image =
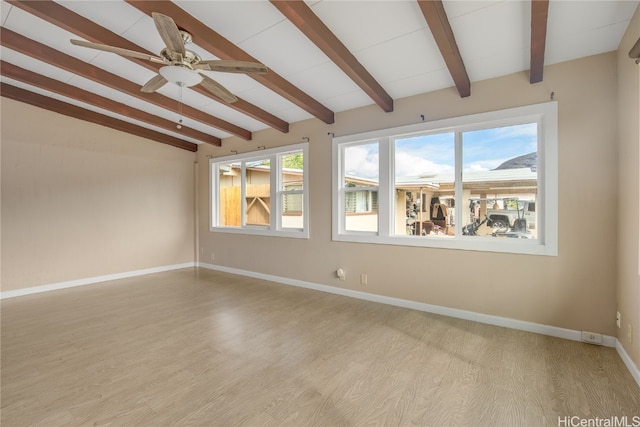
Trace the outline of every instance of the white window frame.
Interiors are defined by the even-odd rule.
[[[298,144],[246,153],[210,159],[209,166],[211,189],[210,220],[210,231],[217,232],[298,238],[309,238],[309,199],[308,168],[308,142]],[[264,226],[246,225],[246,162],[270,159],[270,198],[271,202],[270,225]],[[219,170],[220,164],[241,163],[241,226],[229,226],[219,225],[219,183]],[[303,190],[284,190],[282,180],[282,169],[281,159],[283,155],[303,152]],[[282,194],[302,194],[303,228],[283,228],[281,219],[283,211],[282,200]]]
[[[337,241],[414,246],[422,247],[558,256],[558,131],[557,102],[550,102],[411,125],[333,138],[332,145],[332,240]],[[536,227],[538,235],[535,239],[485,238],[474,236],[464,236],[459,233],[452,237],[431,236],[403,236],[394,234],[395,198],[394,181],[394,142],[397,138],[427,133],[452,132],[456,133],[455,150],[455,190],[456,206],[462,206],[462,142],[460,136],[462,132],[513,125],[524,123],[537,123],[538,149],[538,194],[536,200],[538,215]],[[378,232],[354,232],[345,230],[344,181],[344,149],[349,146],[378,141],[379,148]],[[456,208],[456,228],[460,230],[461,211]]]

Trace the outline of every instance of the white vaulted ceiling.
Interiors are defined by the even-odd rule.
[[[247,75],[206,71],[208,75],[241,99],[241,103],[233,106],[197,90],[186,88],[182,91],[182,103],[218,120],[194,119],[185,114],[183,130],[161,126],[153,119],[141,121],[116,108],[107,108],[61,94],[49,80],[37,80],[34,73],[89,92],[175,123],[178,118],[179,87],[169,84],[157,91],[168,100],[167,106],[157,106],[132,91],[120,90],[124,80],[105,81],[88,77],[53,60],[51,51],[33,53],[43,45],[141,86],[155,75],[155,71],[116,54],[71,45],[70,38],[116,45],[83,37],[84,25],[79,16],[111,32],[156,55],[165,47],[150,15],[130,1],[43,1],[41,2],[1,1],[1,47],[3,95],[42,106],[49,99],[55,99],[191,143],[200,144],[204,140],[186,132],[190,128],[212,138],[206,142],[220,144],[220,139],[236,135],[248,140],[252,133],[270,127],[285,133],[290,123],[315,117],[330,124],[335,113],[377,102],[343,70],[335,59],[328,56],[270,1],[180,1],[155,3],[182,28],[193,34],[194,43],[187,47],[207,59],[219,58],[205,44],[217,41],[194,25],[196,20],[260,62],[287,84],[259,81]],[[458,87],[418,0],[372,1],[346,1],[324,0],[304,2],[368,74],[381,93],[393,99],[446,88],[466,96]],[[473,82],[531,69],[532,1],[459,1],[427,2],[442,4],[470,84],[473,97]],[[547,24],[543,58],[545,65],[616,50],[639,1],[609,1],[551,0],[548,4]],[[39,4],[54,3],[55,11],[38,15],[32,8]],[[23,37],[10,42],[9,32]],[[56,104],[44,107],[54,109],[63,104]],[[330,39],[321,33],[322,41]]]

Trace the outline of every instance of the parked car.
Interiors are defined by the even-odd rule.
[[[504,199],[504,209],[487,209],[487,224],[492,227],[494,231],[502,230],[507,231],[511,229],[518,228],[525,224],[527,229],[532,229],[536,227],[536,220],[535,201],[526,201],[515,199]],[[523,218],[526,222],[521,221]]]

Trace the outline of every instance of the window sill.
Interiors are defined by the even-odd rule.
[[[216,232],[236,234],[277,237],[294,238],[308,239],[309,237],[308,230],[290,229],[292,230],[273,230],[266,228],[254,227],[256,228],[224,227],[211,227],[210,232]]]
[[[441,249],[476,251],[534,255],[553,256],[558,256],[557,245],[545,244],[538,240],[519,239],[491,238],[465,236],[461,237],[447,236],[434,237],[422,236],[380,236],[370,233],[345,234],[333,235],[333,241],[346,242],[406,246]]]

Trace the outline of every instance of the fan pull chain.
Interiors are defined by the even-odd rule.
[[[176,127],[177,129],[181,129],[183,120],[182,115],[182,106],[183,96],[182,98],[183,92],[183,86],[179,84],[179,101],[178,110],[179,118],[178,123]]]

